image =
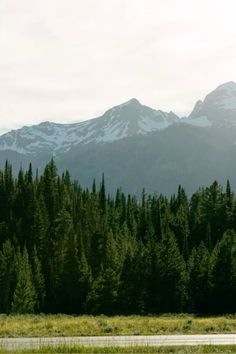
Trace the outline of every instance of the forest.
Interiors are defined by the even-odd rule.
[[[125,195],[119,188],[114,196],[107,195],[104,176],[98,186],[94,182],[90,189],[85,189],[80,186],[79,182],[72,180],[68,171],[59,176],[54,160],[46,165],[42,174],[34,173],[31,164],[26,172],[20,169],[17,178],[13,176],[11,164],[6,162],[5,167],[0,173],[0,313],[57,313],[80,314],[150,314],[187,312],[201,314],[236,313],[236,199],[228,180],[224,188],[216,180],[208,187],[200,187],[190,198],[180,185],[175,195],[168,198],[163,195],[147,195],[144,189],[140,198],[130,195]]]

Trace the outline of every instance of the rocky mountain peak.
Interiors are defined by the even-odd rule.
[[[198,100],[193,110],[186,121],[191,124],[203,126],[208,126],[212,125],[221,126],[231,126],[236,124],[236,83],[232,81],[223,84],[219,86],[205,97],[204,101]]]
[[[204,101],[204,104],[209,105],[213,105],[225,110],[236,110],[236,83],[232,81],[223,84],[219,86],[213,91],[207,95]]]

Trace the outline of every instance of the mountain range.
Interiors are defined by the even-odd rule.
[[[228,178],[236,190],[236,82],[228,82],[219,86],[205,97],[204,101],[198,100],[190,116],[181,118],[172,112],[165,112],[147,107],[134,98],[107,111],[100,117],[73,124],[59,124],[47,122],[14,130],[0,136],[0,149],[1,153],[0,166],[3,168],[6,158],[12,163],[15,173],[21,165],[26,169],[30,161],[40,171],[53,156],[60,172],[68,168],[74,178],[78,179],[83,186],[91,186],[93,179],[100,181],[104,172],[108,191],[112,193],[117,187],[121,187],[125,192],[139,194],[144,187],[149,192],[164,193],[169,195],[175,192],[179,184],[183,185],[189,193],[196,190],[199,186],[209,184],[216,179],[224,184]]]

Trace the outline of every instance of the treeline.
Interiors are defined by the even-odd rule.
[[[228,181],[225,190],[216,181],[209,187],[200,189],[189,198],[182,187],[169,199],[162,195],[146,195],[144,191],[139,201],[133,196],[127,196],[118,189],[115,198],[106,195],[104,178],[98,188],[94,182],[91,190],[83,189],[77,182],[72,181],[68,172],[59,177],[53,160],[46,165],[43,175],[34,177],[31,164],[27,172],[20,170],[17,178],[13,178],[11,166],[7,161],[4,170],[0,172],[0,313],[25,313],[44,312],[108,314],[153,313],[173,312],[222,313],[236,312],[236,200]]]

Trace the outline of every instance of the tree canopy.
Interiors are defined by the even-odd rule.
[[[77,181],[72,181],[68,171],[59,176],[53,159],[46,166],[41,176],[34,177],[31,164],[27,171],[20,170],[17,179],[12,174],[11,165],[7,161],[4,170],[0,172],[0,312],[5,313],[29,313],[40,312],[81,314],[86,313],[94,313],[113,314],[178,312],[185,311],[200,313],[224,313],[235,312],[236,280],[236,200],[228,180],[225,189],[215,181],[208,187],[202,187],[189,198],[186,194],[183,187],[179,187],[176,194],[169,199],[162,195],[146,195],[145,189],[139,199],[131,195],[125,195],[119,188],[114,197],[107,195],[104,175],[99,187],[94,180],[91,190],[82,188]]]

